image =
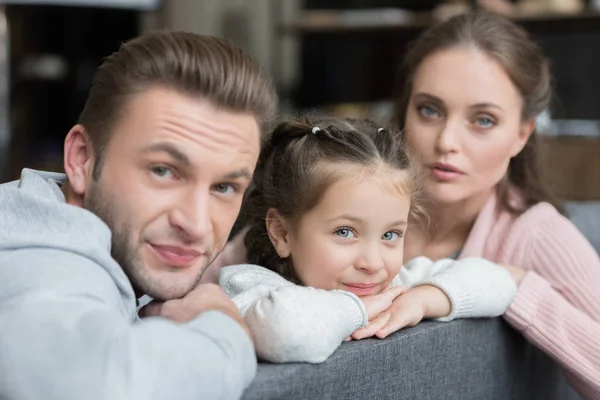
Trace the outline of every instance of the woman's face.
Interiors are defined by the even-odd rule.
[[[425,190],[437,204],[450,204],[477,198],[485,199],[506,173],[510,159],[521,151],[534,128],[534,120],[522,122],[522,99],[520,94],[500,64],[474,47],[459,47],[437,52],[425,58],[415,73],[405,119],[405,134],[410,145],[416,153],[426,170]]]

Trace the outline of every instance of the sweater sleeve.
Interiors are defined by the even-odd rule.
[[[517,290],[515,283],[506,269],[482,258],[465,258],[460,260],[446,259],[441,259],[434,262],[425,257],[417,257],[406,264],[399,274],[400,279],[405,286],[412,287],[422,285],[432,285],[443,291],[451,302],[451,312],[448,316],[437,319],[441,321],[449,321],[459,318],[496,317],[504,313],[514,298]]]
[[[347,337],[357,329],[366,325],[368,318],[364,305],[358,297],[349,292],[338,290],[329,291],[295,285],[268,269],[252,265],[225,266],[221,271],[219,282],[224,291],[229,295],[239,308],[252,334],[258,356],[267,361],[280,363],[289,362],[302,362],[319,363],[328,358]]]
[[[596,399],[600,398],[600,291],[597,287],[600,283],[600,260],[595,250],[571,222],[555,212],[550,217],[535,221],[525,221],[524,226],[532,227],[523,238],[526,255],[524,268],[530,270],[519,287],[517,296],[505,315],[507,321],[526,336],[530,341],[553,357],[567,372],[567,377],[572,386],[585,398]]]

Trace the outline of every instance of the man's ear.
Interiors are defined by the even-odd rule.
[[[536,118],[531,119],[522,123],[519,129],[519,133],[518,138],[511,150],[511,158],[516,156],[522,151],[530,137],[536,129]]]
[[[94,155],[89,135],[86,130],[82,125],[75,125],[66,136],[64,146],[64,167],[71,190],[78,196],[83,196],[90,179],[92,179],[92,175],[94,164]]]
[[[286,258],[290,256],[291,248],[289,238],[289,227],[287,221],[274,209],[272,208],[268,210],[266,218],[266,225],[270,240],[280,258]]]

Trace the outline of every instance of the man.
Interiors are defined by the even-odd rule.
[[[276,96],[267,74],[240,49],[223,40],[180,32],[149,33],[127,43],[100,66],[78,124],[67,135],[64,148],[65,175],[24,170],[20,180],[0,186],[0,399],[183,399],[238,398],[256,373],[256,359],[249,335],[237,308],[216,285],[198,284],[204,270],[224,247],[259,156],[261,124],[274,112]],[[142,320],[136,316],[136,299],[145,294],[157,300],[142,310]]]

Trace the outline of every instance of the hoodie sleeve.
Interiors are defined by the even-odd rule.
[[[150,318],[135,323],[116,308],[118,293],[109,276],[85,257],[49,249],[38,249],[34,258],[29,251],[0,252],[0,281],[11,279],[10,290],[3,290],[0,302],[0,355],[0,398],[38,399],[160,399],[239,398],[254,376],[256,369],[256,360],[251,342],[239,326],[227,316],[215,311],[203,313],[188,323],[176,324],[162,318]]]

